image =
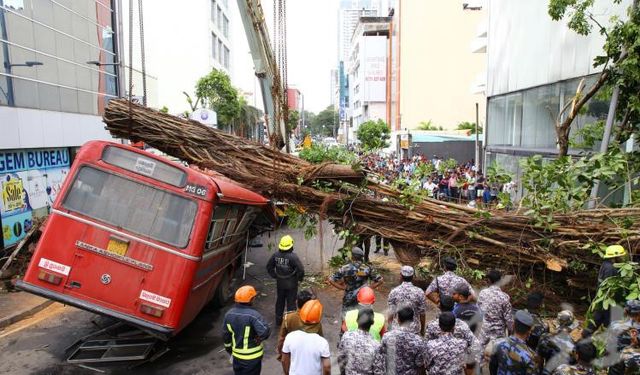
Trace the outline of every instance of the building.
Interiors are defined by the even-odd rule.
[[[391,67],[388,103],[389,122],[393,131],[418,128],[422,122],[430,122],[436,126],[454,130],[460,122],[475,122],[476,114],[475,103],[480,103],[480,118],[484,118],[484,109],[485,97],[472,87],[477,86],[478,75],[485,70],[486,56],[482,54],[473,54],[469,45],[478,34],[478,26],[485,17],[485,10],[470,11],[464,9],[462,1],[427,1],[393,0],[389,4],[393,9],[393,18],[391,28],[390,63]]]
[[[349,59],[347,63],[348,68],[350,121],[348,140],[352,140],[360,124],[367,121],[380,119],[386,122],[387,116],[387,55],[390,17],[361,17],[357,25],[351,40]]]
[[[0,249],[16,244],[32,226],[34,218],[46,215],[67,174],[77,148],[87,141],[97,139],[111,140],[111,136],[104,128],[101,116],[108,101],[122,94],[120,76],[115,64],[120,61],[118,21],[120,17],[119,0],[74,1],[44,1],[0,0],[0,124],[0,222],[3,234],[0,238]]]
[[[553,21],[547,13],[547,3],[534,0],[521,0],[517,2],[506,0],[491,0],[489,4],[487,98],[487,125],[485,136],[487,166],[495,162],[510,171],[518,181],[521,175],[520,160],[537,153],[551,159],[558,154],[554,121],[563,106],[574,97],[579,81],[585,77],[587,89],[594,81],[600,71],[592,66],[594,58],[602,53],[603,38],[597,31],[583,37],[568,29],[565,21]],[[626,0],[619,4],[601,0],[596,0],[593,13],[601,23],[606,24],[613,15],[624,17],[631,0]],[[587,124],[606,117],[607,103],[598,103],[593,99],[584,112],[572,124],[571,137],[575,136],[577,130]],[[570,150],[569,154],[576,154],[579,150]]]

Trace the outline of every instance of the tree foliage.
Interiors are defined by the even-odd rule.
[[[315,116],[310,119],[310,130],[311,134],[315,135],[326,136],[335,136],[340,125],[339,116],[337,111],[331,105],[326,108]]]
[[[369,120],[360,125],[357,131],[357,138],[361,143],[361,145],[365,151],[377,150],[388,147],[388,140],[390,137],[390,130],[386,123],[380,119],[376,121]]]
[[[289,111],[287,127],[288,132],[291,132],[297,128],[300,122],[300,113],[296,110],[292,110],[290,111]]]
[[[431,120],[427,121],[424,121],[420,122],[417,128],[417,130],[428,131],[433,131],[442,130],[442,127],[438,128],[437,126],[433,124]]]
[[[479,130],[479,133],[482,134],[483,130],[482,126],[481,126],[477,128],[475,123],[469,122],[462,122],[457,125],[456,129],[459,130],[471,130],[470,134],[476,134],[476,130]]]
[[[230,125],[232,122],[240,113],[242,105],[237,89],[232,86],[229,76],[225,73],[214,68],[210,73],[205,76],[200,78],[197,83],[195,89],[196,97],[201,101],[203,106],[213,109],[217,114],[219,125]]]
[[[314,164],[319,164],[325,162],[330,162],[342,164],[354,165],[358,160],[357,155],[354,153],[347,150],[343,147],[327,147],[321,144],[314,143],[310,148],[303,149],[300,153],[299,157]]]

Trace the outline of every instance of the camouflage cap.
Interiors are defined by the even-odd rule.
[[[360,248],[356,246],[357,247],[353,247],[351,251],[352,256],[363,257],[364,255],[364,251]]]
[[[630,300],[626,302],[625,309],[626,310],[628,314],[640,314],[640,300]]]
[[[414,276],[414,269],[412,266],[404,265],[403,267],[402,265],[400,272],[402,276],[406,277],[410,277]]]

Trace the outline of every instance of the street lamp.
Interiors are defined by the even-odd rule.
[[[120,62],[110,63],[104,63],[94,60],[90,61],[87,61],[86,64],[88,64],[98,66],[111,66],[120,65]]]
[[[12,67],[18,67],[22,66],[27,67],[39,66],[43,65],[43,63],[38,61],[25,61],[24,63],[18,64],[13,64],[8,62],[4,62],[4,66],[7,70],[8,69]]]

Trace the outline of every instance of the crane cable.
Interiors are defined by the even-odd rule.
[[[139,22],[140,42],[141,64],[142,79],[143,91],[143,104],[146,108],[147,104],[147,95],[146,72],[146,65],[145,52],[144,35],[143,12],[143,0],[138,0],[139,16]]]

